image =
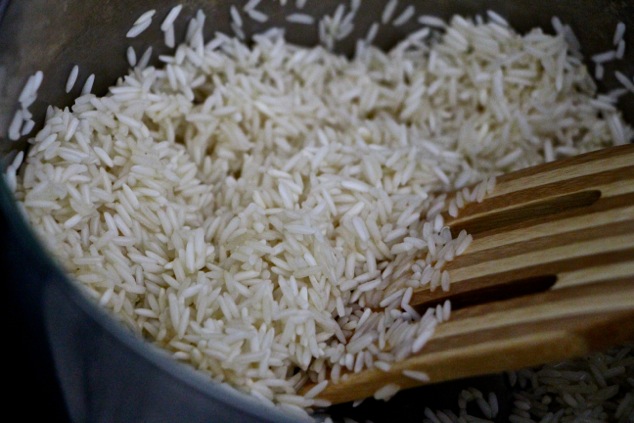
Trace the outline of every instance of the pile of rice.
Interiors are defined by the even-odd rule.
[[[508,419],[510,423],[549,423],[562,422],[605,423],[605,422],[628,423],[634,421],[634,344],[627,344],[587,356],[507,373],[511,402]],[[423,422],[428,423],[501,421],[500,406],[495,392],[487,392],[471,387],[463,390],[456,399],[457,406],[453,409],[437,409],[425,408]]]
[[[444,264],[466,249],[472,237],[464,232],[453,239],[442,218],[447,191],[462,190],[464,202],[480,200],[500,173],[628,141],[633,137],[615,105],[621,92],[599,96],[578,52],[570,49],[564,33],[549,35],[537,29],[521,36],[499,19],[483,22],[455,16],[443,30],[421,29],[387,53],[361,42],[354,59],[343,58],[323,47],[305,48],[286,43],[280,29],[254,36],[252,47],[222,33],[207,41],[203,39],[204,13],[191,20],[186,40],[169,56],[160,56],[163,67],[137,65],[101,98],[85,90],[70,109],[49,108],[44,128],[30,140],[32,145],[14,184],[16,199],[46,245],[81,288],[135,332],[216,381],[225,382],[266,402],[300,414],[328,404],[315,398],[330,378],[335,382],[347,372],[382,367],[422,350],[437,325],[450,318],[450,302],[420,314],[407,304],[415,288],[450,289]],[[296,394],[308,381],[317,384],[306,396]],[[149,25],[139,22],[134,35]],[[232,13],[237,28],[241,17]],[[384,399],[395,393],[386,389]]]

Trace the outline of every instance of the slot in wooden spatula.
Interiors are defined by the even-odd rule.
[[[634,340],[634,144],[605,149],[511,173],[498,178],[494,191],[481,202],[467,205],[455,219],[447,218],[448,225],[456,234],[464,228],[475,238],[465,253],[446,265],[451,277],[450,291],[422,289],[414,293],[410,304],[424,309],[450,299],[454,310],[449,321],[439,325],[431,339],[419,353],[392,365],[389,371],[374,369],[348,374],[344,380],[331,384],[318,396],[335,404],[370,397],[380,388],[388,384],[396,384],[402,389],[420,385],[522,368],[574,357]],[[429,382],[423,382],[403,375],[404,370],[420,371],[429,375]]]

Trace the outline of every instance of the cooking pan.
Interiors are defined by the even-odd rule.
[[[263,405],[249,396],[223,384],[215,383],[133,335],[93,302],[85,297],[44,249],[18,208],[4,181],[0,180],[0,265],[5,317],[9,330],[5,343],[9,355],[11,404],[26,400],[27,408],[20,407],[20,418],[34,417],[42,412],[50,418],[78,422],[196,422],[200,421],[293,422],[300,418]],[[96,74],[93,93],[101,94],[129,69],[124,50],[131,44],[139,51],[149,44],[155,47],[154,57],[168,52],[159,29],[151,28],[133,40],[124,36],[136,18],[149,8],[167,12],[176,3],[167,1],[83,0],[0,0],[0,163],[5,167],[18,152],[27,148],[26,139],[9,140],[7,130],[17,106],[17,99],[27,78],[40,69],[45,75],[37,99],[31,108],[37,128],[41,126],[47,105],[70,106],[75,98],[64,90],[66,79],[74,64],[79,64],[82,72]],[[610,48],[615,26],[620,21],[634,29],[634,4],[627,0],[564,0],[538,3],[515,0],[401,1],[416,4],[417,13],[449,18],[452,14],[473,15],[493,10],[506,18],[520,33],[538,25],[550,31],[552,16],[557,16],[572,27],[582,46],[582,52],[586,58]],[[184,0],[182,16],[189,19],[201,8],[207,15],[207,37],[217,31],[231,33],[229,5],[244,2],[211,0]],[[350,55],[354,49],[354,39],[364,36],[370,24],[379,18],[386,1],[364,0],[352,35],[337,45],[337,52]],[[599,90],[605,91],[619,86],[612,72],[619,70],[627,75],[634,75],[634,48],[628,47],[623,60],[606,66],[605,78],[598,82]],[[288,25],[278,1],[263,1],[259,8],[271,17],[266,23],[251,22],[245,29],[248,35],[271,27]],[[413,19],[411,24],[394,27],[374,43],[387,50],[418,26]],[[286,31],[289,42],[312,46],[319,41],[316,27],[302,31]],[[333,11],[338,1],[308,1],[302,12],[318,17]],[[634,123],[634,96],[623,96],[619,105],[627,122]],[[430,392],[411,390],[406,397],[410,404],[423,397],[434,400]],[[389,412],[394,416],[408,412],[402,401]],[[177,39],[185,34],[185,19],[179,19],[176,29]],[[634,31],[628,30],[624,36],[628,46],[634,46]]]

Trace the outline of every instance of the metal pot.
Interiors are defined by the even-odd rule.
[[[11,399],[34,398],[36,406],[21,411],[23,417],[36,416],[45,407],[54,419],[69,419],[76,422],[188,421],[292,422],[298,418],[264,406],[250,397],[224,385],[214,383],[131,334],[80,292],[45,251],[18,209],[4,181],[0,181],[0,262],[5,318],[11,325],[6,341],[16,371],[10,387]],[[10,141],[7,136],[7,129],[16,107],[19,93],[27,78],[39,69],[45,76],[36,101],[31,108],[37,123],[41,124],[47,105],[69,106],[76,95],[64,92],[65,79],[74,64],[79,64],[84,77],[93,72],[97,75],[93,91],[100,94],[128,69],[124,49],[131,44],[138,50],[152,44],[157,54],[168,53],[157,25],[133,40],[125,37],[126,31],[142,12],[152,8],[165,15],[175,2],[152,0],[125,1],[79,0],[0,0],[0,160],[5,166],[18,151],[26,149],[26,140]],[[415,4],[417,12],[448,18],[455,13],[466,15],[484,14],[489,8],[502,15],[520,32],[538,26],[551,29],[551,17],[555,15],[574,29],[586,58],[611,48],[615,25],[620,21],[634,29],[634,4],[627,0],[563,0],[543,3],[503,0],[465,0],[461,1],[423,0],[402,2]],[[184,0],[182,16],[189,18],[202,8],[208,16],[207,36],[216,31],[230,32],[229,4],[243,4],[239,1]],[[386,0],[363,0],[365,11],[357,15],[355,32],[337,46],[339,53],[350,54],[354,47],[354,40],[363,36],[372,22],[379,20]],[[628,48],[624,59],[606,66],[606,78],[598,84],[601,90],[609,90],[619,84],[611,75],[616,68],[628,76],[634,73],[634,34],[630,28],[625,35]],[[292,0],[282,9],[279,2],[263,1],[259,8],[271,16],[265,24],[250,22],[245,27],[247,35],[274,26],[288,26],[283,10],[294,10]],[[401,27],[390,27],[391,32],[376,43],[387,49],[418,25],[413,21]],[[317,44],[317,28],[286,31],[289,41],[305,45]],[[338,1],[308,1],[303,12],[319,17],[334,10]],[[634,96],[624,96],[620,105],[626,120],[634,124]],[[177,38],[185,33],[185,19],[176,28]],[[403,416],[402,408],[393,407],[393,416]],[[415,399],[417,394],[413,391],[408,398]]]

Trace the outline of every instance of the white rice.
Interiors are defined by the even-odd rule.
[[[78,75],[79,69],[78,65],[74,65],[69,74],[65,87],[65,92],[68,93],[72,90],[76,82]]]
[[[377,34],[379,29],[379,23],[377,22],[373,22],[375,23],[372,23],[367,32],[365,38],[365,42],[368,44],[372,44],[372,43],[376,37]]]
[[[44,76],[42,71],[37,70],[33,76],[34,81],[33,84],[32,91],[35,96],[43,80],[43,76]]]
[[[135,49],[131,46],[129,46],[126,51],[126,57],[129,65],[132,67],[136,66],[137,62],[137,58]]]
[[[632,395],[634,379],[628,376],[634,369],[631,352],[634,346],[628,344],[588,356],[507,373],[512,399],[508,422],[536,422],[579,421],[600,422],[613,421],[621,423],[629,422],[634,414],[634,399]],[[486,395],[474,387],[463,390],[459,395],[456,413],[450,410],[433,410],[428,408],[425,412],[426,422],[444,421],[441,413],[450,416],[450,422],[473,421],[491,421],[500,415],[500,401],[494,392],[490,392]],[[477,408],[470,407],[469,403],[475,403]]]
[[[492,10],[487,10],[487,15],[491,22],[494,22],[502,26],[507,27],[509,26],[508,21],[499,14]]]
[[[128,38],[135,38],[147,29],[151,25],[152,21],[152,16],[154,13],[149,14],[147,12],[142,15],[139,18],[128,31],[125,36]],[[154,12],[153,10],[148,12]],[[142,21],[141,18],[145,18]]]
[[[242,19],[238,10],[233,4],[230,8],[230,13],[232,21],[237,27],[242,27],[243,23]]]
[[[626,25],[622,22],[618,22],[616,26],[615,31],[613,37],[613,45],[618,45],[622,40],[623,42],[623,37],[625,33],[626,29]]]
[[[405,24],[414,16],[415,12],[415,7],[412,5],[410,5],[404,9],[402,13],[392,21],[392,25],[395,26],[401,26]]]
[[[488,401],[490,412],[491,417],[493,418],[497,417],[497,416],[499,412],[499,404],[497,396],[494,392],[490,392],[488,396]]]
[[[29,134],[31,132],[35,125],[35,121],[31,119],[27,119],[25,120],[24,120],[22,128],[20,132],[20,136],[24,136]]]
[[[621,72],[616,70],[614,74],[616,78],[623,86],[625,88],[631,92],[634,93],[634,82],[628,77]]]
[[[92,91],[93,83],[94,85],[95,76],[94,74],[90,74],[85,81],[83,87],[82,85],[81,95],[85,95],[90,93]]]
[[[553,28],[557,34],[563,34],[565,30],[564,31],[564,26],[559,17],[554,15],[551,19],[551,23],[553,27]]]
[[[165,32],[172,28],[174,23],[176,20],[182,9],[182,3],[171,8],[161,24],[160,29]]]
[[[249,17],[253,20],[257,22],[263,23],[267,21],[268,20],[268,16],[264,13],[256,9],[252,8],[250,9],[245,9],[245,11]]]
[[[175,47],[175,35],[174,28],[175,27],[171,26],[165,31],[164,32],[164,42],[167,47],[171,48]]]
[[[151,20],[154,15],[155,15],[156,11],[155,9],[152,9],[147,11],[140,15],[134,23],[133,26],[135,25],[139,25]]]
[[[615,58],[618,59],[622,59],[624,56],[626,45],[625,40],[621,39],[617,44],[617,48],[615,52]]]
[[[246,38],[245,34],[242,28],[242,22],[241,19],[239,24],[234,21],[231,22],[230,26],[233,32],[236,36],[238,39],[243,40]]]
[[[305,393],[304,396],[311,399],[314,398],[321,392],[326,388],[329,382],[328,380],[323,380],[317,384]]]
[[[299,13],[293,13],[286,16],[286,21],[293,23],[308,25],[310,25],[314,24],[315,20],[313,16],[307,14]]]
[[[591,57],[592,60],[596,63],[603,63],[611,61],[615,59],[616,57],[616,51],[612,50],[610,50],[605,52],[596,54]]]
[[[260,4],[262,0],[250,0],[244,5],[243,10],[246,11],[251,10],[255,8]]]
[[[624,376],[634,369],[630,354],[632,350],[631,344],[581,358],[519,371],[514,377],[515,402],[511,414],[521,418],[527,418],[536,421],[557,421],[556,415],[566,415],[571,420],[586,421],[609,421],[626,422],[634,413],[634,406],[630,398],[634,381]]]
[[[389,0],[385,5],[381,15],[381,23],[385,25],[386,24],[391,20],[394,13],[398,5],[398,0]]]
[[[420,24],[436,28],[444,29],[446,26],[446,22],[442,19],[438,17],[430,15],[423,15],[419,16],[418,21]]]
[[[412,379],[422,382],[429,382],[430,380],[429,376],[424,372],[412,370],[406,370],[408,369],[402,371],[402,374]]]
[[[138,61],[136,66],[141,69],[143,69],[147,67],[151,58],[153,50],[153,49],[152,45],[146,48],[146,49],[143,53]]]
[[[43,79],[43,75],[42,71],[38,71],[29,77],[22,90],[18,98],[18,102],[19,102],[24,114],[37,98],[37,92],[39,88]]]
[[[596,63],[595,66],[594,76],[596,80],[600,80],[599,81],[603,79],[605,73],[605,69],[603,65],[600,63]]]
[[[161,56],[164,68],[148,67],[153,48],[149,47],[133,69],[101,98],[89,96],[95,76],[89,76],[73,109],[50,109],[44,129],[29,141],[34,144],[14,185],[16,197],[46,244],[88,294],[136,332],[202,372],[291,412],[312,410],[329,377],[336,381],[347,371],[391,368],[391,363],[423,349],[438,325],[452,317],[449,301],[421,315],[408,304],[414,290],[422,286],[450,290],[450,275],[440,266],[465,250],[473,238],[462,231],[455,240],[444,226],[445,192],[458,184],[467,191],[453,203],[457,213],[467,201],[481,201],[492,188],[497,174],[631,139],[632,133],[618,112],[593,98],[592,81],[561,38],[535,31],[522,35],[500,28],[502,18],[489,13],[490,24],[456,17],[447,24],[437,17],[420,16],[419,23],[447,31],[431,38],[427,29],[389,53],[367,46],[362,54],[350,60],[326,51],[351,33],[360,2],[353,2],[348,10],[343,4],[319,22],[321,47],[309,49],[287,44],[278,30],[254,37],[252,48],[221,33],[207,43],[203,38],[204,13],[190,22],[185,43],[176,46],[174,56]],[[390,0],[381,14],[382,23],[405,24],[415,12],[408,7],[392,22],[399,1]],[[376,399],[388,400],[400,389],[389,384],[375,392]],[[479,398],[478,407],[493,417],[497,400]],[[240,13],[231,7],[231,27],[243,39]],[[173,8],[163,22],[167,34],[181,9]],[[34,78],[24,96],[27,102],[42,81]],[[250,0],[242,10],[251,17],[260,1]],[[301,13],[286,15],[288,21],[309,24]],[[425,416],[442,421],[450,416],[425,409]],[[295,394],[308,382],[315,384],[305,397]],[[409,371],[404,375],[424,382],[427,374]],[[25,120],[23,110],[12,132],[19,134]],[[133,28],[150,24],[153,14],[146,14]],[[370,43],[379,27],[375,22],[365,36]],[[519,100],[532,95],[531,107]],[[478,73],[464,72],[477,63]],[[128,62],[137,62],[129,49]]]
[[[22,110],[17,110],[14,115],[9,126],[8,131],[8,136],[10,140],[18,140],[20,137],[21,129],[24,121],[23,112]]]
[[[396,384],[387,384],[376,391],[373,395],[374,399],[386,401],[396,394],[401,388]]]

